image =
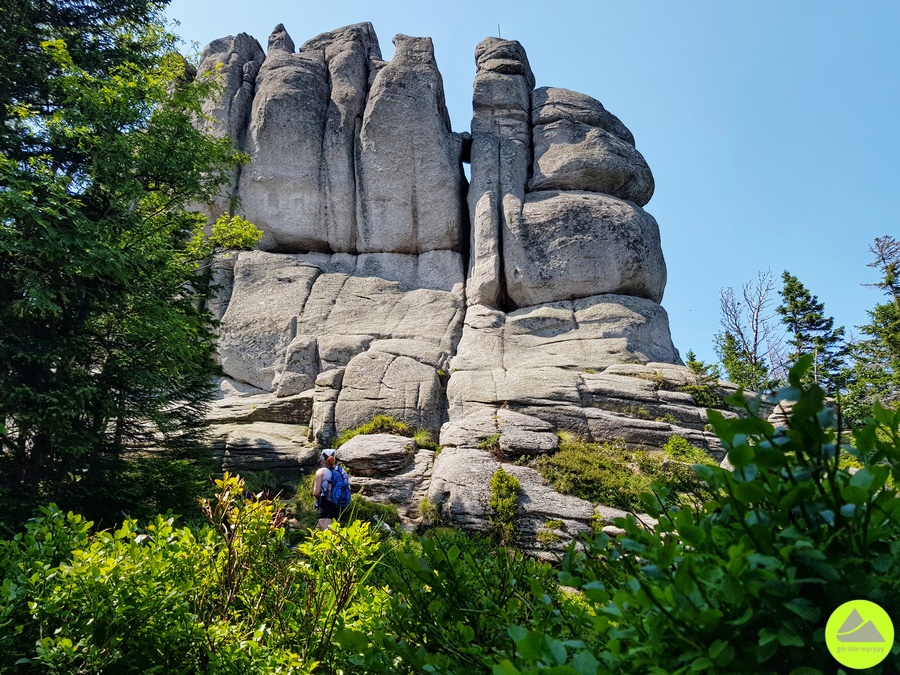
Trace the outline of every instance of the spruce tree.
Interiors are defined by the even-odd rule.
[[[189,82],[184,61],[174,50],[175,38],[166,31],[161,1],[109,1],[13,0],[4,7],[0,69],[0,519],[26,515],[32,506],[50,500],[98,518],[124,507],[117,485],[127,448],[137,445],[188,449],[202,436],[204,413],[217,367],[214,363],[214,321],[202,308],[211,280],[198,269],[196,238],[206,219],[183,209],[186,203],[207,201],[218,191],[224,171],[240,158],[228,141],[207,137],[193,126],[208,86]]]
[[[886,406],[897,406],[900,402],[900,242],[892,237],[878,237],[870,248],[875,260],[868,265],[879,270],[881,278],[879,282],[869,285],[882,290],[889,300],[868,311],[869,323],[859,328],[866,337],[849,345],[852,365],[843,372],[847,385],[847,394],[844,398],[843,407],[846,416],[851,423],[861,423],[876,401]]]
[[[795,362],[801,355],[808,354],[813,355],[813,365],[807,376],[808,380],[817,383],[830,393],[835,393],[838,387],[841,371],[846,359],[846,346],[844,340],[844,327],[834,328],[834,318],[825,315],[824,305],[796,277],[785,270],[782,275],[783,286],[780,292],[783,301],[776,309],[787,330],[788,343],[790,350],[788,357],[791,362]]]

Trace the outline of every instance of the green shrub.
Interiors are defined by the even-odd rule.
[[[697,466],[698,475],[708,484],[709,495],[701,505],[685,505],[669,490],[660,490],[657,500],[647,499],[645,509],[660,520],[655,530],[644,529],[632,516],[615,521],[627,533],[614,541],[602,534],[569,551],[558,580],[581,590],[596,612],[596,620],[582,626],[580,645],[558,641],[552,623],[526,624],[510,630],[522,658],[515,666],[508,660],[495,673],[552,672],[566,662],[578,672],[596,664],[611,672],[700,673],[832,673],[837,667],[825,644],[824,626],[830,614],[847,600],[868,599],[891,611],[900,605],[900,496],[887,480],[900,478],[900,412],[874,407],[874,421],[853,430],[852,443],[835,425],[834,412],[824,407],[824,392],[817,386],[800,384],[812,358],[805,357],[789,372],[789,385],[778,397],[796,401],[789,427],[777,430],[760,416],[759,399],[748,404],[740,391],[727,402],[746,411],[747,418],[728,419],[712,410],[710,418],[735,470],[728,471],[716,466]],[[886,661],[870,672],[896,672],[900,667],[900,644],[896,643]],[[854,474],[842,466],[842,451],[856,459],[862,467]]]
[[[31,671],[69,673],[219,672],[226,673],[311,672],[320,664],[319,672],[336,670],[334,633],[370,598],[363,591],[381,545],[378,536],[362,521],[327,532],[314,532],[294,550],[284,544],[283,515],[269,500],[246,499],[243,481],[227,474],[217,483],[218,493],[201,507],[208,525],[198,529],[175,526],[172,518],[159,517],[142,529],[131,519],[114,531],[89,532],[89,522],[50,508],[12,541],[0,542],[3,582],[0,586],[0,672],[10,672],[28,665]]]
[[[501,468],[494,473],[489,482],[490,495],[489,506],[492,513],[489,522],[489,529],[493,537],[502,544],[508,544],[515,541],[515,522],[518,500],[521,490],[521,484],[517,478]]]
[[[500,445],[500,434],[498,433],[487,437],[480,442],[477,447],[480,449],[493,452],[495,451],[499,451]]]
[[[407,424],[385,415],[377,415],[368,422],[355,428],[342,431],[333,442],[331,447],[338,448],[355,436],[384,433],[408,437],[413,439],[417,447],[438,452],[440,448],[439,444],[435,442],[432,433],[425,429],[411,427]]]
[[[694,447],[681,437],[673,436],[662,451],[653,451],[630,449],[622,442],[597,444],[586,442],[570,435],[561,435],[560,448],[556,454],[541,456],[532,462],[532,466],[561,493],[574,495],[592,502],[632,511],[643,510],[642,495],[651,492],[655,481],[671,486],[682,492],[692,492],[700,489],[700,482],[689,468],[691,463],[713,463],[703,450]]]
[[[486,538],[470,538],[459,531],[448,528],[436,528],[420,538],[405,537],[385,543],[388,548],[378,571],[379,581],[391,589],[378,615],[369,614],[336,636],[350,666],[344,672],[363,673],[490,673],[492,664],[500,657],[515,658],[515,646],[507,630],[508,625],[529,621],[539,606],[548,614],[558,611],[566,602],[556,588],[551,567],[526,558],[512,549],[497,548]],[[566,631],[565,638],[577,637]]]

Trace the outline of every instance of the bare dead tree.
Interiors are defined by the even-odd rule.
[[[722,340],[726,334],[732,336],[739,356],[751,370],[768,372],[770,380],[782,380],[786,373],[782,334],[772,306],[775,295],[775,279],[771,270],[759,271],[755,280],[748,281],[742,286],[740,296],[730,286],[720,290],[720,324],[724,332],[716,340]]]

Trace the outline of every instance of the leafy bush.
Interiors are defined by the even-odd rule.
[[[358,427],[341,432],[331,445],[335,448],[338,448],[352,438],[358,435],[364,435],[384,433],[405,436],[412,436],[413,432],[406,423],[396,420],[389,416],[383,415],[377,415],[370,421]]]
[[[160,517],[142,529],[132,520],[114,531],[89,533],[90,523],[50,508],[13,541],[1,542],[3,582],[0,588],[0,671],[12,670],[17,662],[51,672],[159,672],[310,673],[319,663],[324,671],[335,668],[334,635],[352,614],[379,552],[379,537],[362,521],[326,532],[314,532],[294,550],[284,544],[283,514],[268,500],[246,500],[243,482],[226,474],[214,499],[205,501],[202,509],[209,523],[201,529],[175,527],[173,520]]]
[[[348,663],[345,672],[368,673],[489,673],[492,664],[502,656],[513,658],[516,647],[507,632],[507,625],[526,621],[541,607],[546,607],[546,613],[559,610],[563,601],[556,588],[551,567],[526,558],[512,549],[496,549],[488,539],[471,539],[456,530],[437,528],[419,539],[404,538],[390,543],[378,573],[391,592],[380,614],[351,626],[336,636]]]
[[[835,424],[835,414],[824,406],[824,393],[817,385],[800,386],[811,359],[804,357],[789,373],[789,385],[778,397],[797,401],[788,427],[776,429],[759,416],[759,399],[747,405],[740,390],[728,403],[745,409],[747,418],[729,419],[712,411],[709,416],[735,468],[732,472],[713,466],[697,466],[698,475],[709,485],[710,495],[699,507],[681,504],[670,489],[661,489],[656,498],[646,498],[645,509],[661,521],[654,532],[641,527],[632,516],[616,521],[627,533],[615,541],[602,534],[567,554],[559,581],[581,589],[594,611],[594,618],[582,627],[580,644],[559,642],[545,624],[522,625],[510,631],[524,660],[515,666],[508,660],[495,673],[552,672],[566,662],[578,673],[595,664],[614,672],[669,673],[833,673],[836,666],[825,645],[824,625],[831,612],[846,601],[866,598],[890,609],[900,606],[900,496],[886,480],[900,476],[900,413],[875,406],[873,421],[853,431],[852,444]],[[900,666],[900,644],[895,644],[886,661],[871,672],[895,672]],[[841,450],[851,454],[863,466],[854,474],[841,466]]]
[[[440,447],[434,440],[431,432],[425,429],[411,427],[407,424],[385,415],[377,415],[368,422],[355,428],[342,431],[332,443],[333,448],[338,448],[355,436],[382,433],[409,437],[413,439],[418,447],[435,451],[439,451]]]

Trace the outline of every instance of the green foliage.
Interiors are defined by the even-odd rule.
[[[747,354],[740,344],[739,340],[733,333],[726,332],[715,335],[715,350],[725,370],[728,380],[740,386],[745,387],[753,391],[763,391],[771,388],[773,383],[770,377],[770,368],[764,360],[748,358]]]
[[[421,524],[422,528],[427,529],[437,527],[441,521],[440,507],[426,496],[421,501],[418,508],[418,513],[421,519]]]
[[[434,441],[432,433],[425,429],[415,429],[413,433],[412,437],[415,442],[417,447],[423,449],[431,450],[435,452],[440,452],[441,447],[438,443]]]
[[[813,366],[807,375],[809,381],[819,383],[828,393],[834,393],[837,388],[838,374],[843,367],[846,356],[846,347],[844,343],[844,327],[834,328],[834,319],[824,315],[824,306],[796,277],[785,270],[782,275],[783,286],[780,292],[783,301],[776,309],[788,331],[789,343],[792,351],[788,355],[789,360],[794,361],[804,354],[813,355]]]
[[[593,444],[574,438],[562,438],[558,453],[537,458],[532,465],[560,493],[574,495],[589,501],[630,511],[644,511],[643,495],[650,493],[657,482],[667,485],[678,491],[695,492],[699,487],[699,482],[690,470],[690,463],[713,463],[703,450],[693,447],[683,438],[673,436],[662,451],[651,451],[627,448],[624,443]]]
[[[370,616],[337,635],[338,642],[347,655],[347,672],[372,673],[487,673],[500,654],[513,659],[515,648],[506,626],[527,621],[537,612],[549,615],[563,606],[550,566],[527,559],[511,549],[496,549],[485,539],[472,540],[455,531],[440,528],[415,541],[404,539],[391,543],[381,566],[381,573],[390,593],[377,616]]]
[[[842,410],[852,424],[862,424],[875,403],[896,408],[900,402],[900,285],[898,273],[900,269],[900,242],[890,236],[878,237],[870,248],[875,260],[869,266],[878,269],[881,274],[881,280],[872,286],[879,288],[889,297],[889,301],[878,305],[868,312],[869,323],[859,328],[866,337],[848,345],[853,364],[841,374],[847,393],[842,400]]]
[[[334,441],[331,447],[338,448],[352,438],[358,435],[362,435],[377,434],[381,433],[412,437],[415,432],[406,423],[396,420],[389,416],[383,415],[377,415],[369,421],[358,427],[341,432]]]
[[[494,453],[500,453],[500,434],[498,433],[489,436],[485,438],[478,444],[477,448]]]
[[[337,661],[334,636],[351,618],[379,553],[379,538],[361,521],[326,532],[314,532],[293,551],[284,544],[281,512],[268,500],[246,500],[243,481],[227,475],[217,483],[217,495],[202,505],[208,524],[201,529],[177,528],[172,519],[159,517],[141,529],[131,519],[114,531],[90,534],[88,522],[51,508],[12,541],[0,542],[3,580],[0,595],[0,670],[11,670],[21,658],[34,669],[55,672],[159,672],[310,673],[318,666],[330,673]]]
[[[516,534],[515,523],[518,501],[521,491],[521,485],[518,479],[500,467],[493,475],[489,482],[490,495],[489,500],[489,507],[492,513],[489,523],[489,529],[495,540],[504,545],[514,543]]]
[[[693,383],[679,387],[679,390],[690,394],[697,405],[708,408],[720,408],[724,406],[724,400],[718,385],[720,374],[718,367],[714,365],[706,364],[696,359],[696,355],[690,350],[687,354],[687,366],[691,370],[694,379]]]
[[[774,318],[770,311],[775,283],[771,271],[760,271],[755,281],[749,281],[742,286],[740,296],[731,288],[723,288],[720,292],[720,323],[723,330],[714,337],[714,345],[729,381],[754,391],[765,391],[776,387],[783,377],[783,359],[780,346],[781,336],[773,324]]]
[[[0,229],[0,426],[0,496],[4,501],[1,517],[15,524],[49,499],[107,522],[130,508],[109,486],[119,486],[128,468],[124,453],[131,447],[156,446],[186,461],[198,457],[212,378],[220,371],[214,363],[214,321],[202,308],[211,288],[209,270],[200,270],[189,245],[205,218],[184,210],[185,203],[209,201],[226,179],[222,170],[245,159],[225,140],[208,137],[192,126],[212,85],[188,82],[184,61],[173,50],[175,39],[164,30],[163,2],[40,2],[14,0],[5,6],[1,42],[13,38],[16,45],[0,55]]]
[[[190,255],[198,260],[208,258],[222,251],[245,250],[252,250],[262,237],[264,233],[254,225],[241,217],[223,214],[214,223],[208,237],[201,231],[196,232],[187,247]]]
[[[759,403],[746,404],[740,392],[729,403],[744,408],[747,418],[728,419],[714,411],[709,415],[735,469],[731,472],[711,465],[696,468],[711,492],[701,505],[683,505],[670,490],[660,490],[657,501],[647,499],[648,512],[661,521],[654,531],[643,528],[631,517],[616,521],[627,533],[614,541],[601,533],[581,550],[572,548],[563,564],[560,582],[581,589],[594,611],[594,618],[580,633],[581,643],[560,643],[549,630],[524,624],[512,632],[524,662],[504,664],[493,672],[568,672],[550,668],[566,666],[580,673],[585,662],[606,672],[813,673],[833,672],[835,665],[825,645],[824,624],[831,612],[847,600],[865,598],[890,609],[900,603],[900,497],[887,479],[900,477],[900,413],[875,407],[872,422],[853,431],[852,445],[836,428],[833,412],[825,408],[822,388],[802,385],[812,360],[806,356],[789,374],[789,387],[778,396],[796,401],[789,427],[776,430],[759,416]],[[892,672],[900,666],[900,646],[895,646],[885,664],[872,672]],[[862,468],[854,473],[845,470],[840,453],[852,455]]]

